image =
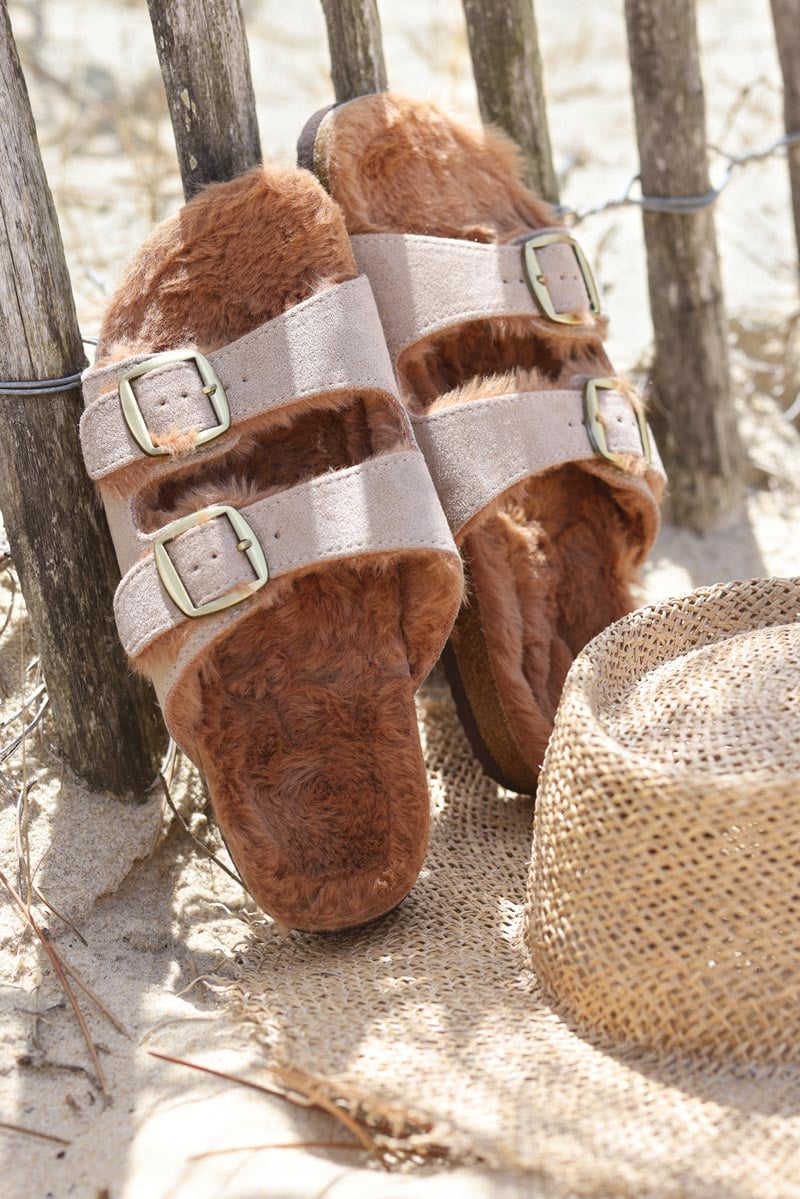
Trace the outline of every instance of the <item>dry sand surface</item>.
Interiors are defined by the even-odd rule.
[[[201,854],[155,792],[138,806],[91,793],[63,769],[53,751],[47,713],[35,732],[0,764],[0,869],[17,880],[17,796],[27,783],[28,856],[37,888],[75,926],[73,931],[37,901],[33,909],[64,957],[125,1027],[125,1036],[83,997],[82,1003],[113,1101],[107,1103],[59,982],[10,903],[0,909],[0,1120],[65,1139],[65,1146],[0,1129],[0,1192],[9,1199],[129,1199],[255,1197],[523,1196],[539,1193],[533,1183],[463,1170],[389,1175],[352,1151],[305,1147],[197,1157],[234,1146],[351,1140],[331,1118],[152,1057],[150,1049],[257,1078],[260,1052],[224,1015],[224,982],[236,976],[251,920],[257,919],[238,885]],[[62,226],[84,330],[91,334],[123,262],[153,223],[179,204],[179,186],[144,4],[77,0],[11,3]],[[784,164],[777,160],[744,172],[718,206],[718,227],[731,320],[731,347],[738,405],[752,463],[747,508],[729,529],[704,538],[665,525],[646,575],[646,598],[659,598],[714,581],[765,574],[800,574],[800,422],[786,418],[799,389],[796,275]],[[576,0],[568,8],[539,0],[554,146],[567,202],[580,208],[622,191],[636,165],[620,2]],[[698,5],[706,59],[710,141],[738,151],[768,142],[780,133],[780,97],[767,0],[708,0]],[[245,3],[264,148],[287,161],[304,116],[330,99],[322,18],[316,0],[287,4]],[[408,0],[382,4],[390,77],[396,87],[435,98],[472,115],[476,111],[457,0]],[[586,220],[580,235],[599,264],[613,320],[613,350],[620,366],[633,371],[646,363],[651,341],[639,213],[624,209]],[[23,725],[14,715],[39,685],[35,648],[19,593],[0,648],[0,742],[8,743]],[[174,796],[193,833],[223,856],[196,773],[183,761],[174,779]],[[12,599],[12,573],[0,573],[0,629]]]

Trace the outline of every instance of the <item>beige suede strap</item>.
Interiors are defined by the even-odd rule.
[[[207,457],[229,449],[242,424],[266,412],[318,394],[339,391],[375,390],[396,398],[397,390],[378,314],[368,280],[362,276],[322,291],[205,358],[222,384],[230,412],[231,429],[194,451]],[[166,362],[129,383],[148,433],[155,445],[180,438],[190,444],[193,435],[221,424],[206,383],[195,360]],[[81,420],[81,440],[88,473],[97,480],[147,457],[135,438],[122,409],[119,386],[123,374],[158,355],[142,355],[98,369],[90,368],[83,380],[86,407]],[[172,458],[151,458],[155,469],[168,469]]]
[[[540,230],[537,239],[551,233],[561,238],[535,251],[542,282],[556,314],[576,316],[581,325],[560,325],[552,320],[535,297],[524,270],[524,242],[501,245],[410,234],[365,234],[350,238],[359,270],[370,278],[392,360],[396,361],[405,349],[435,333],[470,320],[528,315],[544,322],[551,333],[591,330],[596,322],[589,311],[592,299],[572,240],[565,230]]]
[[[192,657],[251,611],[256,600],[245,592],[257,579],[246,550],[250,542],[262,549],[271,581],[333,561],[407,551],[457,552],[422,455],[415,449],[383,455],[347,469],[323,475],[239,509],[249,528],[243,538],[224,513],[210,516],[164,543],[173,568],[197,608],[239,591],[244,598],[222,612],[190,618],[173,601],[152,549],[124,575],[115,597],[115,611],[120,638],[128,654],[135,658],[165,634],[183,625],[202,629],[201,635],[193,640]],[[168,667],[158,690],[168,689],[188,663],[184,645],[178,661]],[[149,536],[151,547],[159,535]]]
[[[473,517],[509,488],[527,478],[571,462],[598,460],[585,423],[583,388],[518,393],[465,402],[421,416],[412,417],[412,424],[455,538],[459,537]],[[620,390],[598,391],[600,414],[609,450],[641,462],[645,454],[633,403]],[[648,436],[651,462],[645,476],[659,494],[665,474],[652,435]],[[620,488],[630,484],[641,490],[641,481],[616,468]]]

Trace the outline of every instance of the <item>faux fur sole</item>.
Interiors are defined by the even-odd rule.
[[[455,557],[450,565],[419,566],[418,575],[430,575],[420,588],[394,560],[345,562],[274,584],[259,592],[257,609],[209,652],[193,680],[183,685],[174,716],[182,740],[206,777],[215,814],[230,852],[256,902],[283,926],[315,931],[334,930],[369,922],[397,906],[415,882],[426,852],[429,809],[427,782],[416,720],[411,652],[405,621],[410,604],[426,602],[426,635],[438,642],[444,626],[434,596],[453,587],[436,571],[458,571]],[[111,302],[101,332],[98,363],[192,344],[206,353],[240,336],[323,288],[357,275],[340,211],[308,173],[264,166],[229,183],[211,186],[155,231],[138,253]],[[345,468],[393,447],[402,423],[358,394],[341,393],[267,417],[223,456],[201,467],[187,458],[184,470],[141,492],[141,523],[152,529],[213,502],[247,503],[332,469]],[[158,655],[175,653],[175,645],[158,643],[151,659],[136,662],[146,672]]]
[[[471,526],[462,547],[468,568],[468,594],[445,654],[445,668],[464,728],[485,771],[502,785],[533,794],[564,680],[574,657],[595,634],[634,606],[631,589],[648,540],[620,505],[613,488],[593,468],[567,467],[516,485]],[[341,207],[349,234],[396,232],[504,243],[554,223],[551,209],[523,187],[516,147],[500,133],[467,129],[430,105],[385,94],[365,97],[317,113],[307,124],[298,142],[298,162],[314,172]],[[399,358],[398,372],[405,401],[410,410],[421,412],[509,391],[566,386],[575,374],[608,374],[612,372],[598,333],[575,337],[555,328],[550,336],[526,317],[503,321],[474,321],[430,338]]]

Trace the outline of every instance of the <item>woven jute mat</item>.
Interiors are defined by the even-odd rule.
[[[396,912],[373,926],[343,934],[282,936],[268,923],[256,927],[243,954],[241,975],[227,994],[231,1012],[264,1047],[265,1064],[298,1081],[298,1089],[341,1105],[391,1149],[527,1172],[539,1195],[684,1199],[796,1199],[800,1194],[800,1071],[793,1066],[738,1065],[651,1054],[614,1044],[571,1023],[545,997],[523,953],[521,916],[531,852],[532,801],[503,792],[480,772],[458,724],[448,695],[434,684],[420,701],[420,723],[428,765],[434,816],[429,856],[416,888]]]

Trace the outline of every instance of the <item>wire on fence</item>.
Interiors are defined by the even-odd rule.
[[[743,167],[778,155],[782,151],[800,143],[800,131],[791,131],[766,146],[744,154],[732,154],[710,144],[708,150],[722,158],[726,164],[722,178],[718,185],[701,194],[685,196],[672,196],[630,195],[634,188],[640,181],[640,173],[633,176],[621,196],[611,198],[594,207],[575,209],[565,205],[556,206],[558,217],[569,218],[573,226],[592,216],[611,210],[628,207],[634,207],[653,212],[688,215],[704,210],[713,204],[732,181],[737,170]],[[58,379],[17,381],[0,381],[0,395],[26,396],[52,394],[68,391],[81,384],[81,372]],[[97,337],[83,336],[83,344],[97,345]]]
[[[56,379],[16,381],[0,381],[0,395],[23,396],[50,394],[69,391],[81,385],[82,371],[71,375]]]
[[[708,149],[725,160],[726,166],[720,183],[703,194],[684,196],[632,196],[631,192],[640,179],[640,174],[634,175],[622,195],[608,200],[594,207],[575,210],[563,205],[556,209],[560,217],[569,216],[574,226],[588,217],[610,210],[626,207],[637,207],[648,211],[686,215],[701,211],[714,203],[731,182],[737,169],[776,156],[783,150],[800,143],[800,131],[791,131],[767,146],[736,156],[709,144]]]
[[[77,372],[70,375],[55,379],[14,381],[0,381],[0,395],[13,395],[20,396],[31,395],[50,394],[68,391],[81,384],[82,372]],[[92,336],[81,336],[82,344],[97,346],[99,338]]]

